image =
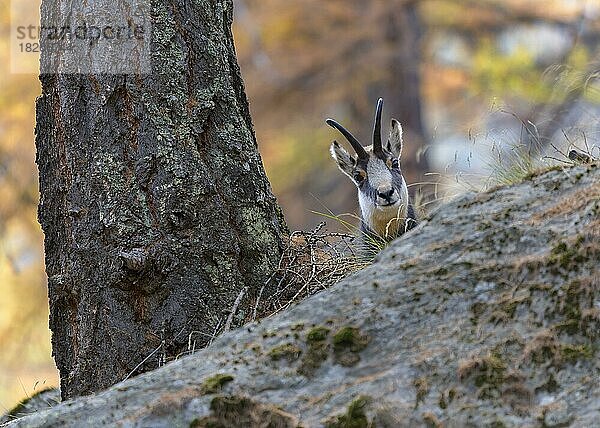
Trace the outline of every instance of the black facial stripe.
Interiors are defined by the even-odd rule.
[[[362,193],[370,199],[374,201],[377,199],[377,193],[376,189],[373,188],[369,182],[369,180],[364,180],[361,184],[360,189],[361,193]]]
[[[400,171],[395,169],[391,171],[392,175],[392,185],[399,193],[402,188],[404,184],[404,180],[402,175]]]

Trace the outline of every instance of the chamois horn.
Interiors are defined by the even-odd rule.
[[[369,155],[359,141],[347,130],[340,124],[336,121],[332,119],[326,119],[326,123],[330,126],[336,129],[344,135],[344,136],[352,146],[358,156],[359,159],[368,159]]]
[[[373,151],[376,156],[383,159],[384,155],[382,146],[381,125],[381,120],[383,104],[383,99],[379,98],[377,102],[375,117],[375,121],[373,131]]]

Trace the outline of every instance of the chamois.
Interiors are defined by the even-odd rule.
[[[349,177],[358,189],[358,197],[361,213],[360,229],[363,243],[368,247],[380,247],[379,243],[389,242],[417,225],[417,221],[414,209],[409,199],[408,189],[400,168],[400,159],[403,146],[402,126],[396,119],[392,119],[389,138],[384,148],[382,144],[381,131],[381,118],[383,101],[380,97],[377,103],[373,133],[373,142],[371,146],[364,147],[349,131],[333,119],[327,119],[326,123],[340,132],[348,141],[356,153],[356,157],[351,155],[336,141],[331,144],[330,151],[340,170]]]

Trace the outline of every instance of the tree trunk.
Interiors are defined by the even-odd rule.
[[[407,179],[412,183],[420,180],[422,174],[430,171],[426,157],[422,153],[427,140],[422,114],[421,91],[421,78],[422,48],[421,44],[422,32],[422,25],[418,9],[418,2],[412,1],[399,1],[389,7],[385,29],[385,39],[391,51],[387,67],[390,74],[385,92],[390,94],[387,110],[392,112],[401,121],[405,136],[405,151],[402,162],[403,171]]]
[[[60,373],[63,399],[92,393],[131,376],[151,369],[188,351],[188,339],[201,347],[226,325],[240,325],[253,307],[258,291],[273,271],[280,256],[286,226],[266,178],[258,151],[231,33],[233,0],[172,0],[167,2],[151,1],[151,74],[41,74],[43,94],[38,100],[36,138],[41,196],[38,218],[44,230],[53,354]],[[42,15],[70,16],[73,2],[42,0]],[[42,51],[42,67],[52,61],[50,49]]]

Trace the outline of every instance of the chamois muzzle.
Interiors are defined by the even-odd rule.
[[[395,189],[391,186],[388,191],[388,189],[384,190],[378,190],[378,197],[384,200],[389,204],[390,204],[396,201],[393,198],[395,193]]]

